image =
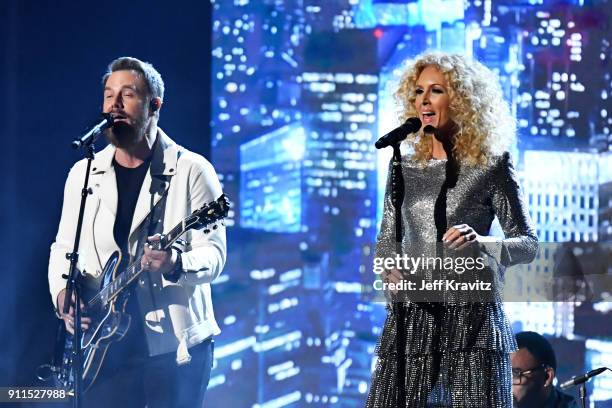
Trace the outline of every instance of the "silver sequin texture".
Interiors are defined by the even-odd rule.
[[[496,293],[494,302],[444,304],[435,311],[411,302],[404,302],[406,349],[405,403],[397,401],[395,333],[396,329],[396,318],[390,305],[382,333],[376,348],[378,359],[366,403],[367,408],[430,407],[459,407],[463,408],[498,407],[512,407],[510,353],[517,348],[511,328],[503,310],[500,294]],[[498,262],[501,267],[496,272],[501,276],[503,267],[531,261],[537,250],[537,239],[522,198],[516,175],[508,154],[493,159],[490,165],[483,167],[462,165],[455,187],[447,189],[446,208],[447,228],[459,224],[469,224],[479,235],[488,235],[493,219],[497,216],[505,236],[500,245],[481,249]],[[436,230],[434,219],[434,205],[445,179],[447,161],[433,159],[423,166],[404,156],[402,160],[402,170],[406,188],[402,211],[404,234],[401,252],[408,255],[417,248],[419,252],[435,246]],[[396,253],[394,214],[388,181],[385,197],[383,219],[376,247],[376,257],[393,257]]]

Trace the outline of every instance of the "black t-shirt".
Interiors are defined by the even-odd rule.
[[[578,408],[578,403],[574,397],[570,395],[564,393],[555,387],[552,391],[544,407],[545,408]]]
[[[137,201],[145,176],[150,164],[150,160],[146,160],[142,164],[135,168],[127,168],[120,165],[113,158],[113,165],[115,170],[118,196],[117,211],[113,232],[115,240],[121,250],[123,255],[127,257],[127,246],[129,234]]]

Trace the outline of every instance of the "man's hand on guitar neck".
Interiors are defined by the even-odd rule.
[[[74,293],[72,294],[72,298],[70,306],[69,313],[65,314],[63,313],[63,309],[66,292],[66,289],[62,289],[57,298],[57,304],[60,315],[65,324],[66,329],[70,334],[74,334],[74,312],[75,300]],[[91,318],[84,315],[85,311],[85,307],[82,299],[80,302],[81,306],[81,310],[83,313],[81,316],[81,326],[82,330],[87,330],[91,322]]]
[[[152,244],[158,242],[161,236],[158,234],[147,238],[148,244],[145,244],[144,249],[144,254],[141,260],[141,266],[142,268],[151,272],[158,272],[162,274],[166,274],[174,269],[177,261],[178,253],[170,249],[166,251],[160,250],[155,250]]]

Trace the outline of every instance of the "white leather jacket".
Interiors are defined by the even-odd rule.
[[[143,319],[150,356],[172,352],[177,352],[177,364],[190,362],[189,348],[220,332],[213,313],[210,283],[221,273],[226,257],[226,243],[225,228],[219,224],[217,229],[207,234],[200,230],[191,230],[181,237],[185,242],[181,259],[184,272],[176,284],[167,280],[158,273],[142,273],[138,280],[138,300]],[[146,175],[138,198],[128,240],[130,256],[134,257],[144,224],[149,224],[152,217],[148,217],[152,207],[166,195],[165,211],[157,229],[166,232],[195,210],[216,199],[223,193],[214,168],[206,159],[179,146],[159,129],[149,170]],[[107,260],[118,248],[113,235],[117,204],[116,177],[112,163],[116,147],[109,145],[96,155],[91,167],[90,180],[91,193],[87,200],[80,243],[78,268],[86,273],[87,279],[99,278]],[[55,242],[51,246],[48,276],[52,301],[56,307],[57,296],[67,283],[61,276],[69,272],[69,263],[65,254],[71,252],[74,241],[82,187],[86,168],[86,160],[82,159],[73,166],[66,180],[61,218]]]

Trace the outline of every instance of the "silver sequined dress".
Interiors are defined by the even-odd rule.
[[[512,331],[503,309],[500,294],[496,293],[493,302],[459,302],[444,304],[436,313],[413,302],[401,303],[405,309],[406,351],[405,404],[397,400],[395,332],[396,318],[389,304],[387,318],[376,349],[378,359],[366,404],[367,408],[430,407],[512,407],[510,352],[517,348]],[[445,205],[446,228],[459,224],[469,224],[479,235],[488,235],[493,219],[497,216],[505,236],[499,245],[480,249],[500,266],[494,273],[501,275],[503,267],[531,261],[537,250],[537,239],[522,198],[516,175],[508,154],[492,159],[491,165],[483,167],[461,165],[454,187],[446,189]],[[404,232],[402,251],[407,252],[417,243],[436,243],[437,229],[434,220],[434,208],[447,174],[447,160],[432,160],[423,166],[407,157],[402,158],[402,169],[405,185],[405,194],[402,209]],[[394,215],[388,183],[385,198],[383,219],[376,247],[376,257],[393,257],[396,253]]]

